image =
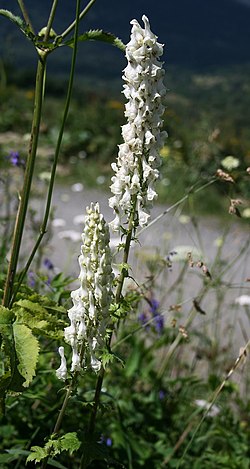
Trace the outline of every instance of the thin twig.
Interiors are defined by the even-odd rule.
[[[80,14],[79,17],[79,21],[84,17],[95,2],[97,0],[90,0],[90,1],[85,8]],[[60,36],[62,38],[66,37],[74,28],[75,27],[76,21],[74,20],[71,24]]]
[[[194,440],[194,439],[198,432],[203,422],[215,403],[215,402],[225,386],[227,382],[231,377],[235,371],[239,366],[242,362],[244,362],[247,356],[247,352],[250,345],[250,340],[248,340],[248,341],[244,347],[240,349],[240,352],[232,367],[227,374],[225,378],[215,391],[211,400],[209,400],[210,402],[205,411],[201,419],[195,429],[189,442],[186,447],[182,456],[176,467],[176,469],[180,468],[183,460]]]
[[[35,31],[32,25],[28,12],[26,8],[23,0],[18,0],[18,3],[23,15],[25,22],[29,25],[30,29],[31,30],[34,35],[35,33]]]
[[[46,31],[45,30],[44,40],[45,42],[49,40],[50,34],[50,33],[54,19],[58,2],[58,0],[54,0],[52,6],[49,17],[47,24]]]
[[[137,235],[140,236],[144,231],[148,229],[160,220],[175,208],[182,204],[184,202],[189,198],[191,194],[196,194],[207,187],[214,183],[216,180],[216,178],[212,178],[210,181],[194,190],[193,186],[188,192],[188,193],[175,203],[171,206],[165,210],[147,225],[140,230]]]

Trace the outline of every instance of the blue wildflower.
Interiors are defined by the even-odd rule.
[[[107,437],[103,435],[101,435],[100,439],[100,443],[103,444],[104,444],[109,447],[111,447],[113,443],[111,438],[109,437]]]
[[[155,315],[154,321],[155,325],[155,328],[157,332],[159,335],[162,334],[164,327],[164,319],[162,315],[158,313],[156,314]]]
[[[106,445],[109,447],[113,446],[112,445],[112,440],[109,436],[107,439],[106,437]]]
[[[54,269],[54,265],[53,264],[49,258],[45,258],[43,264],[48,270],[52,270]]]
[[[13,166],[20,167],[24,167],[25,165],[24,159],[23,161],[21,158],[19,152],[13,151],[11,151],[7,157]]]
[[[150,301],[150,310],[154,316],[159,313],[157,311],[158,309],[160,304],[159,301],[153,298]]]
[[[144,325],[151,319],[149,318],[153,318],[153,321],[150,323],[152,324],[154,329],[159,335],[162,334],[164,327],[164,319],[161,313],[159,313],[158,309],[160,305],[159,301],[152,297],[148,301],[148,302],[150,306],[148,311],[140,313],[138,318],[140,323],[141,321],[142,325]],[[148,329],[150,327],[149,324],[145,327]]]
[[[163,400],[166,394],[165,391],[161,390],[160,389],[158,396],[159,394],[159,399],[162,400]]]
[[[144,324],[146,323],[148,319],[146,314],[147,313],[144,312],[140,313],[138,317],[140,323],[141,321],[142,325],[146,325]]]
[[[35,277],[35,273],[31,271],[29,272],[28,273],[28,284],[30,287],[34,287],[36,282]]]

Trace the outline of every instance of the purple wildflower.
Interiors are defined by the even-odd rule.
[[[23,161],[20,157],[20,156],[19,152],[13,151],[11,151],[7,157],[13,166],[20,167],[24,167],[25,165],[24,159]]]
[[[45,258],[43,264],[48,270],[52,270],[54,269],[54,265],[53,264],[49,258]]]
[[[154,318],[155,318],[154,322],[155,324],[155,328],[157,332],[159,335],[162,334],[164,327],[164,319],[162,315],[158,313],[156,313]]]
[[[35,273],[31,271],[29,272],[28,273],[28,284],[30,287],[34,287],[36,282],[35,277]]]
[[[113,442],[112,443],[112,439],[109,437],[107,437],[103,435],[101,435],[100,439],[100,443],[103,444],[104,444],[109,447],[111,447]]]
[[[112,445],[112,440],[109,436],[107,439],[106,437],[106,445],[109,447],[113,446]]]
[[[142,325],[146,325],[144,324],[146,323],[148,319],[146,314],[147,313],[144,312],[140,313],[138,317],[140,323],[141,321]]]
[[[160,304],[159,301],[153,298],[150,301],[150,310],[154,316],[157,314],[158,314],[157,311],[159,307]]]
[[[163,400],[166,394],[165,391],[161,390],[160,389],[158,396],[159,394],[159,399],[162,400]]]
[[[162,334],[164,327],[164,319],[161,313],[159,313],[158,309],[160,305],[159,301],[152,297],[152,298],[147,301],[150,305],[149,310],[145,312],[140,313],[138,318],[140,323],[141,321],[142,325],[145,325],[152,317],[153,321],[151,323],[154,329],[159,335]],[[149,323],[145,328],[149,329]]]

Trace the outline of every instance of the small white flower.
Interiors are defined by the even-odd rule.
[[[195,399],[195,404],[199,407],[203,408],[207,410],[210,406],[210,403],[205,400],[201,399],[197,399],[196,401]],[[219,414],[220,410],[220,408],[214,404],[213,404],[207,414],[208,416],[213,417],[214,417]]]
[[[66,221],[64,219],[58,218],[54,218],[56,219],[52,220],[52,226],[56,228],[59,227],[60,227],[60,228],[65,226],[66,225]]]
[[[244,209],[241,213],[242,217],[245,218],[250,218],[250,207],[248,207]]]
[[[226,156],[222,161],[221,159],[221,164],[225,170],[230,171],[238,167],[239,167],[240,163],[239,159],[234,157],[235,156],[228,155],[230,156]]]
[[[72,192],[79,192],[83,191],[84,187],[82,183],[76,183],[72,185],[71,188]]]
[[[250,306],[250,295],[243,295],[239,296],[239,297],[235,299],[235,303],[240,305],[241,306]]]
[[[59,379],[65,381],[67,377],[67,367],[66,360],[64,354],[64,347],[62,346],[60,346],[58,350],[59,354],[61,358],[61,363],[60,367],[56,370],[56,374],[58,378]]]
[[[81,239],[81,234],[80,236],[79,232],[72,230],[66,230],[58,233],[59,240],[60,239],[67,239],[72,241],[77,242]]]

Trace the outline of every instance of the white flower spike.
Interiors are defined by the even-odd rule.
[[[159,58],[163,52],[163,45],[157,42],[157,37],[151,31],[148,18],[143,15],[144,30],[135,19],[131,21],[132,27],[130,42],[126,45],[126,56],[128,63],[123,76],[125,83],[123,92],[128,101],[125,106],[125,115],[128,121],[122,128],[123,143],[119,145],[118,162],[111,164],[115,174],[112,178],[111,192],[115,195],[109,199],[109,206],[114,209],[115,219],[111,222],[111,226],[114,231],[119,231],[123,221],[122,216],[130,213],[134,203],[137,216],[137,222],[140,227],[146,225],[150,216],[149,211],[157,195],[154,189],[154,185],[159,176],[158,168],[161,163],[159,153],[167,133],[161,130],[163,122],[162,118],[165,108],[163,102],[166,92],[163,82],[164,72]]]
[[[72,347],[72,353],[71,372],[80,371],[84,366],[89,364],[95,372],[100,371],[101,363],[98,356],[99,349],[105,344],[106,330],[110,320],[109,309],[112,298],[112,289],[113,275],[111,265],[111,253],[109,243],[110,241],[109,230],[103,216],[100,212],[98,202],[94,206],[93,202],[87,210],[87,214],[85,218],[85,225],[82,237],[81,255],[79,257],[80,272],[79,276],[80,286],[77,290],[72,291],[71,295],[73,306],[69,309],[68,314],[70,321],[70,326],[65,328],[65,341]],[[57,376],[62,379],[61,366],[57,371]],[[62,358],[60,350],[64,347],[60,347],[59,352]]]

